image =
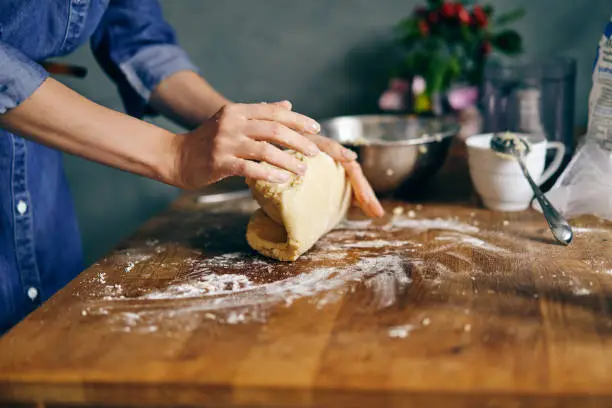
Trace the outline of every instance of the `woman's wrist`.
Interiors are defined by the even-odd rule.
[[[171,133],[166,139],[165,148],[164,146],[158,157],[156,172],[159,176],[159,181],[178,188],[186,189],[183,176],[181,169],[181,165],[185,139],[188,134],[180,133]]]

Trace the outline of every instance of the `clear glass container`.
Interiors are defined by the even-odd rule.
[[[502,62],[494,59],[486,64],[481,94],[480,104],[483,114],[483,128],[484,132],[513,131],[531,134],[536,138],[545,138],[549,140],[562,142],[566,147],[566,159],[557,174],[543,187],[547,189],[551,186],[570,160],[575,148],[574,137],[576,62],[572,57],[555,56],[526,62]]]

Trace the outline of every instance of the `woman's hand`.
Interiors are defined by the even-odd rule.
[[[337,161],[342,164],[348,176],[352,186],[355,200],[358,206],[370,217],[380,217],[384,215],[384,210],[376,196],[372,188],[364,175],[361,167],[357,161],[357,155],[353,152],[343,147],[338,143],[331,139],[320,135],[306,135],[306,137],[315,143],[320,149],[328,154]]]
[[[316,121],[292,111],[289,101],[270,104],[227,104],[198,128],[178,138],[175,171],[176,184],[182,188],[193,189],[201,187],[231,176],[239,176],[278,183],[286,182],[290,177],[288,171],[302,176],[307,169],[304,163],[276,146],[286,147],[308,156],[315,156],[322,150],[338,161],[343,164],[354,188],[356,200],[362,209],[370,216],[381,216],[384,212],[356,161],[356,154],[328,138],[318,135],[320,127]],[[264,166],[262,162],[271,164],[279,168]]]
[[[258,180],[266,180],[277,183],[285,182],[291,177],[287,171],[300,175],[305,173],[306,167],[302,162],[276,146],[282,146],[310,156],[316,156],[320,151],[314,143],[299,133],[316,133],[320,127],[317,122],[305,116],[293,112],[282,104],[261,104],[227,104],[198,128],[182,136],[179,141],[177,169],[178,185],[188,189],[201,187],[230,176],[241,176]],[[264,166],[262,161],[271,164],[281,169]]]

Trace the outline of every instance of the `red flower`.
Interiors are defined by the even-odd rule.
[[[443,17],[450,18],[454,16],[455,14],[455,5],[451,3],[444,3],[441,8],[440,11]]]
[[[483,28],[487,26],[488,24],[488,19],[484,9],[477,5],[474,7],[472,12],[474,19],[479,27]]]
[[[427,36],[429,33],[429,26],[426,21],[422,20],[420,20],[418,24],[418,27],[420,32],[422,36]]]
[[[465,24],[469,24],[471,19],[470,15],[466,9],[464,8],[462,4],[456,2],[455,6],[455,10],[459,19],[461,23]]]

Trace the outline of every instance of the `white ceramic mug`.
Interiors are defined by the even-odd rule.
[[[522,211],[527,209],[533,197],[533,192],[528,182],[524,176],[518,163],[515,159],[503,157],[497,154],[489,147],[493,133],[470,136],[466,141],[468,154],[469,170],[473,185],[487,208],[497,211]],[[541,141],[533,142],[531,152],[523,159],[529,173],[536,183],[540,185],[547,181],[559,168],[562,163],[566,148],[562,142]],[[548,149],[556,149],[556,154],[554,159],[545,170],[546,153]],[[529,135],[517,134],[529,140]]]

